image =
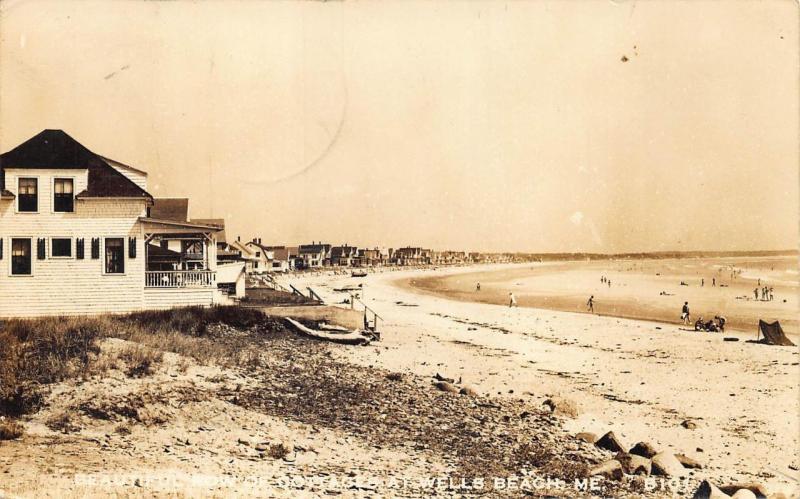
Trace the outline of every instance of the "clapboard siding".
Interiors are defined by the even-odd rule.
[[[197,289],[146,288],[144,291],[144,301],[143,306],[147,309],[164,309],[183,306],[209,306],[214,300],[214,295],[215,291],[213,288]]]
[[[3,253],[0,262],[0,317],[32,317],[50,315],[75,315],[130,312],[147,308],[166,308],[189,305],[211,305],[214,297],[214,289],[191,290],[185,289],[144,289],[146,261],[143,230],[138,218],[146,214],[146,199],[75,199],[75,213],[53,213],[52,208],[52,177],[70,177],[75,179],[75,194],[86,188],[86,170],[28,170],[6,169],[6,183],[7,189],[16,194],[18,176],[39,178],[39,213],[16,213],[16,200],[0,200],[0,237],[3,241]],[[18,238],[32,238],[32,276],[11,276],[11,239]],[[125,273],[121,275],[104,274],[105,238],[123,238]],[[72,257],[52,258],[52,237],[68,237],[72,239]],[[46,239],[46,259],[37,259],[37,241],[40,237]],[[100,238],[100,259],[92,259],[91,243],[93,238]],[[76,238],[84,239],[84,259],[76,259]],[[129,258],[129,238],[135,238],[136,258]]]

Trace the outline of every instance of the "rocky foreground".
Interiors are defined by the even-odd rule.
[[[555,398],[535,408],[523,399],[487,397],[445,375],[431,379],[355,365],[337,359],[336,348],[372,348],[335,345],[298,337],[276,320],[267,320],[246,329],[215,323],[200,335],[170,342],[174,354],[122,339],[103,339],[90,376],[50,386],[42,408],[20,420],[25,431],[19,438],[0,442],[0,495],[69,497],[117,494],[136,496],[180,494],[221,496],[233,494],[273,497],[336,495],[413,497],[478,495],[491,496],[670,496],[674,494],[739,498],[769,495],[759,484],[722,484],[723,490],[694,478],[700,464],[688,457],[662,453],[645,442],[628,449],[613,435],[568,434],[560,422],[572,410],[570,400]],[[208,349],[218,350],[213,362],[208,361]]]

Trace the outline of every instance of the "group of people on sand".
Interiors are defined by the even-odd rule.
[[[694,325],[694,330],[697,331],[720,332],[724,332],[726,321],[726,317],[719,315],[715,315],[713,320],[704,321],[702,316],[698,318]],[[684,325],[691,325],[690,312],[690,308],[687,300],[682,307],[681,318]]]
[[[754,291],[755,300],[758,301],[759,299],[759,290],[760,292],[760,301],[772,301],[774,298],[773,291],[773,287],[765,286],[761,288],[755,288]]]
[[[604,276],[601,276],[601,283],[607,284],[610,289],[611,286],[611,280],[608,278]]]

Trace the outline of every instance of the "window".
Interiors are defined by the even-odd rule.
[[[70,238],[51,238],[51,257],[72,257],[72,242]]]
[[[12,260],[11,271],[12,275],[31,275],[31,239],[12,239]]]
[[[53,208],[54,212],[74,212],[73,184],[73,179],[55,178],[53,187],[54,191]]]
[[[38,212],[38,179],[34,178],[20,178],[18,181],[18,211],[23,212]]]
[[[124,240],[121,238],[107,238],[105,241],[105,272],[109,274],[120,274],[124,273]]]

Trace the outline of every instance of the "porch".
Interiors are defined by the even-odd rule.
[[[154,219],[140,219],[143,225],[145,248],[145,288],[182,289],[188,288],[213,290],[217,289],[216,254],[217,249],[215,233],[219,231],[218,227]]]

